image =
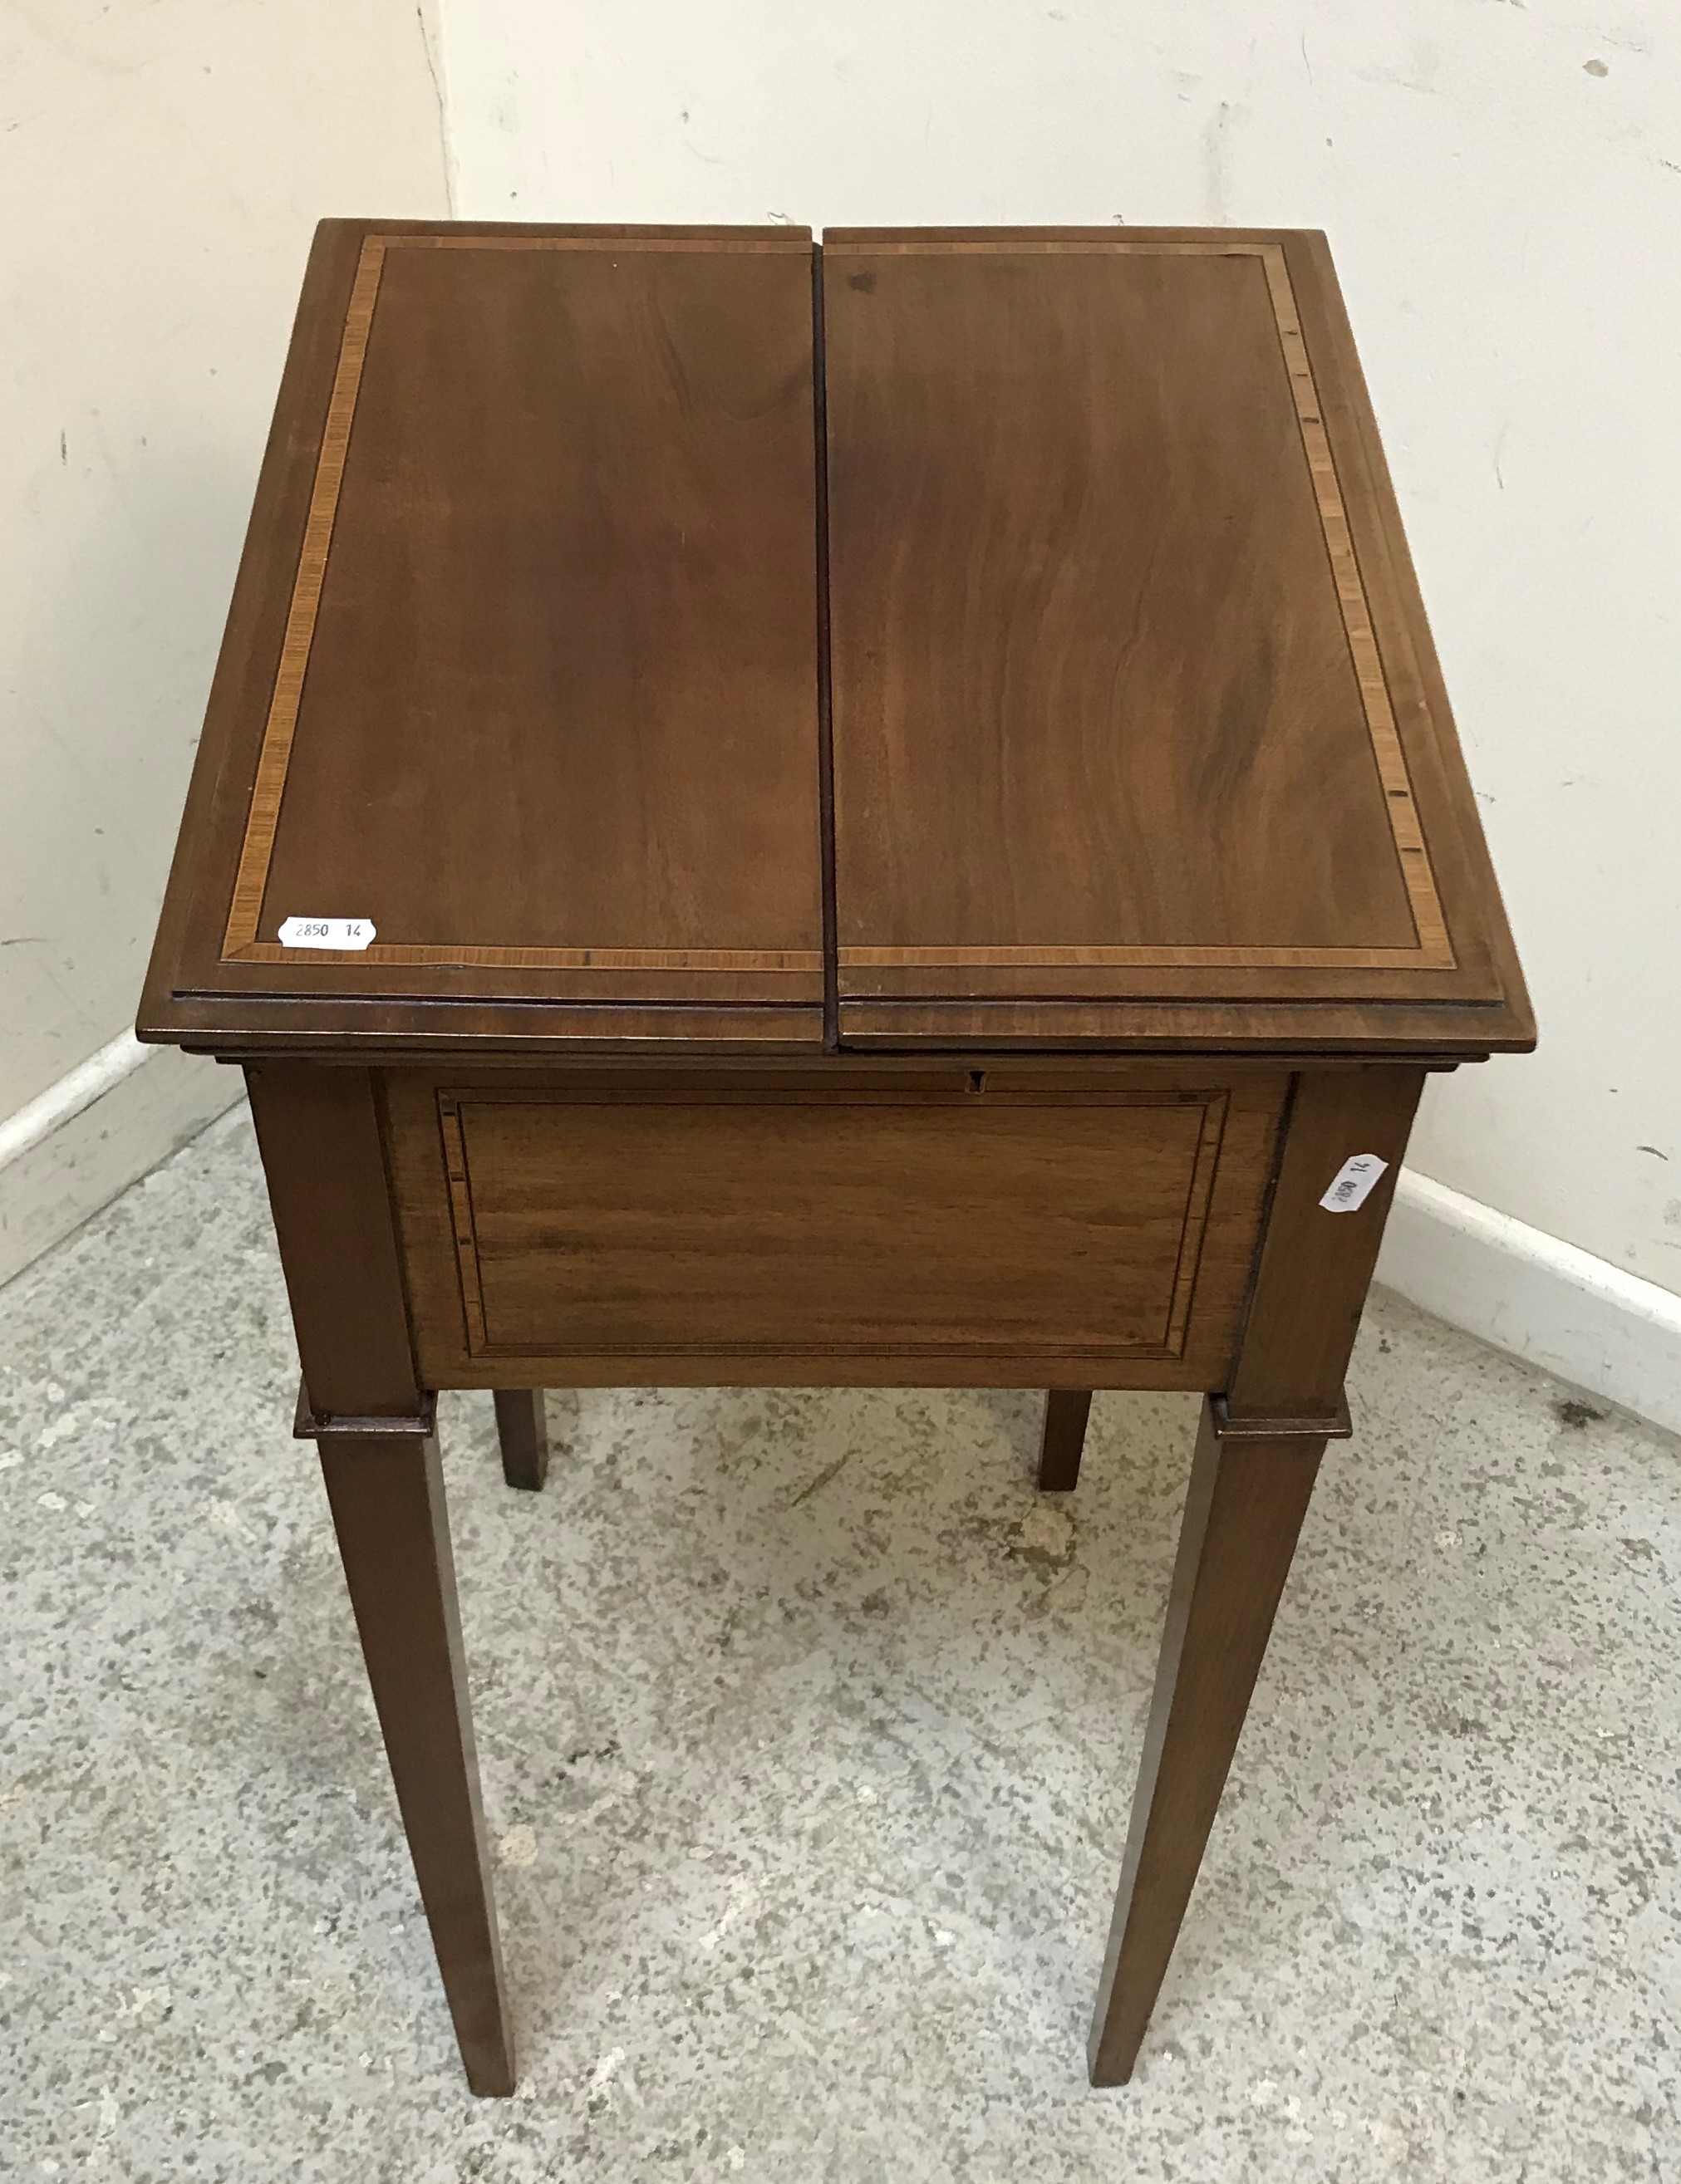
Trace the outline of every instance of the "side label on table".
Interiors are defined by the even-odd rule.
[[[1343,1165],[1319,1202],[1324,1209],[1334,1212],[1358,1210],[1387,1168],[1388,1162],[1375,1154],[1367,1153],[1351,1156]]]
[[[361,951],[377,937],[373,922],[364,918],[324,918],[293,916],[284,920],[279,927],[279,939],[283,947],[294,948]]]

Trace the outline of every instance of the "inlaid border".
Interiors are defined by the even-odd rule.
[[[469,1089],[438,1089],[436,1100],[468,1356],[472,1360],[597,1354],[562,1342],[511,1344],[494,1342],[488,1331],[468,1148],[461,1110],[478,1104],[523,1105],[545,1109],[561,1104],[622,1109],[625,1103],[669,1105],[800,1105],[834,1110],[838,1103],[818,1092],[721,1089],[711,1095],[688,1091],[617,1093],[611,1102],[587,1089],[561,1092],[475,1086]],[[1180,1243],[1161,1343],[1114,1345],[1113,1356],[1172,1362],[1185,1354],[1229,1104],[1226,1089],[1159,1092],[1073,1093],[1027,1092],[992,1095],[996,1103],[1014,1107],[1073,1105],[1201,1110],[1201,1123],[1182,1213]],[[787,1342],[756,1344],[739,1340],[682,1346],[675,1353],[668,1344],[615,1355],[781,1356]],[[893,1346],[894,1356],[937,1357],[1017,1354],[1017,1342],[928,1343],[908,1340]],[[890,1093],[857,1104],[935,1110],[963,1102],[942,1095],[924,1099]],[[877,1356],[880,1345],[824,1345],[823,1354],[837,1357]],[[1092,1347],[1053,1344],[1035,1345],[1036,1355],[1090,1357]]]
[[[222,961],[293,965],[372,964],[540,970],[653,971],[805,978],[823,969],[822,950],[781,950],[546,947],[374,940],[365,950],[310,950],[307,956],[259,938],[264,901],[365,362],[385,258],[393,248],[695,252],[764,254],[809,254],[810,243],[796,238],[423,234],[366,236],[362,243],[344,322],[277,669],[264,728],[221,951]]]
[[[830,245],[834,256],[1144,254],[1255,258],[1263,270],[1389,825],[1419,944],[1414,948],[1131,945],[840,946],[841,969],[964,967],[1449,970],[1457,967],[1421,827],[1283,248],[1275,242],[1116,238],[1023,241],[1018,239],[875,240]],[[384,258],[391,248],[784,253],[811,248],[796,238],[426,234],[365,237],[352,285],[274,686],[266,716],[221,955],[224,961],[299,965],[299,953],[259,938],[262,910]],[[365,951],[310,950],[309,963],[575,971],[653,971],[803,978],[823,970],[822,950],[547,947],[375,940]]]
[[[1029,242],[1012,238],[848,241],[827,246],[832,257],[978,254],[1013,256],[1148,254],[1255,258],[1263,270],[1387,814],[1418,941],[1413,948],[1254,946],[1115,946],[1040,944],[991,946],[842,946],[838,952],[841,969],[995,967],[1450,970],[1457,967],[1417,810],[1282,245],[1220,239],[1158,241],[1118,237]]]

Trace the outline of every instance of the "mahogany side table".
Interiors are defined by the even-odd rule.
[[[1324,238],[1282,231],[853,231],[556,228],[332,221],[312,252],[139,1022],[140,1034],[244,1065],[303,1364],[298,1431],[315,1438],[416,1869],[470,2083],[492,2095],[515,2083],[433,1419],[438,1388],[493,1389],[510,1480],[542,1484],[541,1389],[601,1384],[985,1385],[1047,1390],[1041,1486],[1072,1489],[1092,1389],[1187,1389],[1206,1397],[1090,2057],[1097,2083],[1129,2077],[1190,1895],[1326,1440],[1349,1432],[1342,1381],[1424,1072],[1533,1044],[1533,1026]]]

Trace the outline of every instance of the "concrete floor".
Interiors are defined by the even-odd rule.
[[[0,2171],[131,2180],[791,2179],[1571,2179],[1680,2176],[1681,1936],[1676,1917],[1681,1474],[1676,1443],[1593,1406],[1389,1300],[1372,1306],[1351,1382],[1357,1438],[1332,1451],[1183,1939],[1133,2086],[1096,2094],[1084,2081],[1083,2039],[1120,1852],[1195,1413],[1189,1399],[1099,1397],[1084,1484],[1069,1502],[1037,1502],[1030,1479],[1038,1405],[1030,1396],[718,1392],[550,1398],[562,1445],[541,1497],[501,1486],[487,1397],[446,1396],[442,1409],[466,1630],[522,2069],[515,2100],[475,2103],[460,2079],[310,1453],[288,1439],[296,1368],[248,1126],[232,1117],[0,1295],[4,1689],[0,1714]]]

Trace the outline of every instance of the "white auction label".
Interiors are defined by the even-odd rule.
[[[1388,1162],[1377,1155],[1367,1153],[1350,1156],[1343,1165],[1319,1202],[1322,1208],[1335,1212],[1358,1210],[1387,1168]]]
[[[288,948],[360,951],[365,950],[377,935],[373,922],[365,918],[328,918],[292,916],[284,920],[278,929],[281,944]]]

